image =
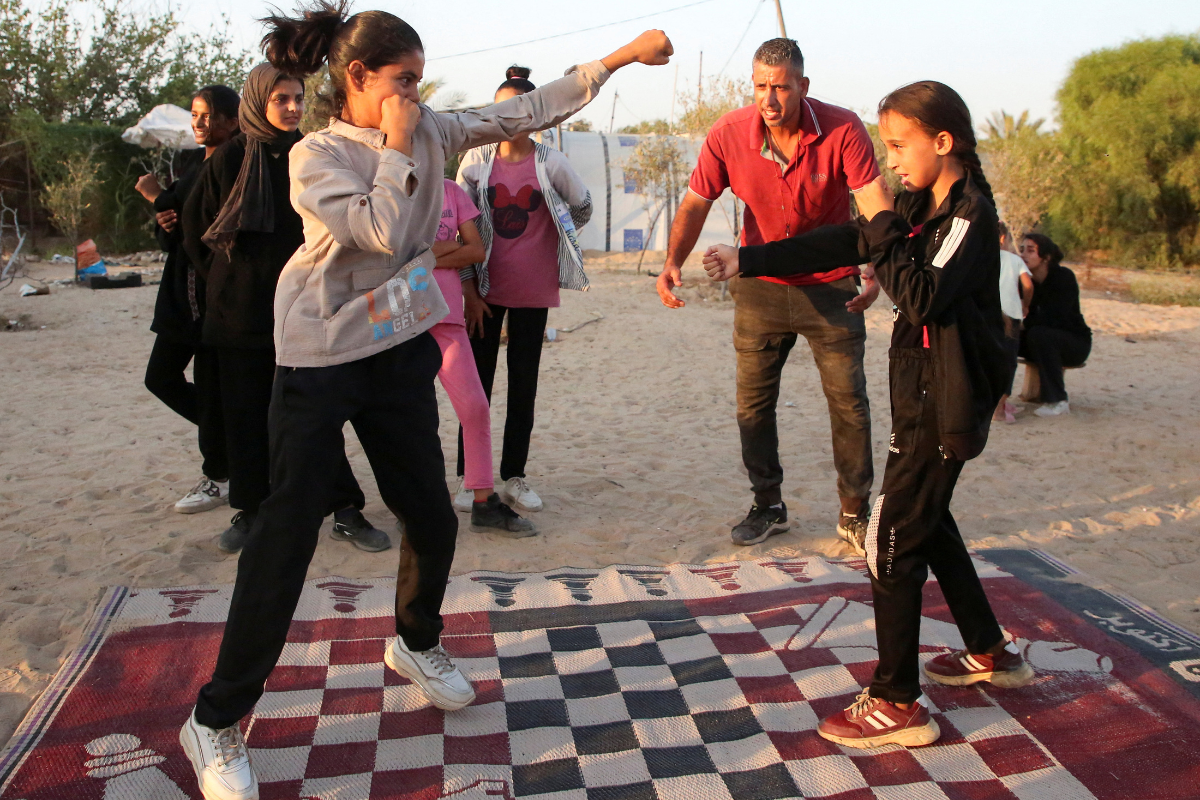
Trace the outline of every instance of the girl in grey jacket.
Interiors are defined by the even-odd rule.
[[[288,75],[306,75],[328,63],[336,115],[329,127],[294,146],[290,166],[292,203],[303,219],[304,242],[282,271],[276,291],[274,334],[278,364],[270,408],[271,487],[244,548],[216,667],[179,737],[207,800],[255,800],[259,787],[237,722],[254,707],[281,653],[316,544],[333,468],[344,451],[343,425],[350,421],[370,461],[384,503],[404,522],[395,608],[397,637],[382,655],[387,665],[412,680],[439,709],[459,709],[474,701],[474,689],[439,643],[442,626],[440,608],[454,554],[457,524],[445,480],[433,381],[442,363],[441,351],[428,330],[447,313],[432,273],[435,259],[431,251],[442,209],[444,163],[452,153],[557,124],[591,101],[611,71],[631,63],[666,64],[671,42],[659,31],[649,31],[605,59],[578,67],[542,90],[478,112],[436,114],[417,100],[425,56],[419,35],[401,19],[382,11],[366,11],[347,18],[343,8],[322,3],[299,18],[270,17],[264,47],[268,60]]]

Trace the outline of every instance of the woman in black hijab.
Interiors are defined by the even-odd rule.
[[[207,305],[201,339],[216,352],[216,371],[226,431],[230,504],[237,512],[230,527],[220,536],[219,549],[231,553],[242,548],[260,504],[269,493],[270,464],[267,419],[275,368],[273,309],[275,288],[280,271],[304,240],[301,220],[289,202],[289,151],[302,137],[299,127],[304,108],[304,82],[263,63],[252,69],[247,79],[238,113],[241,132],[220,148],[205,163],[195,190],[190,194],[183,211],[184,248],[207,282]],[[366,500],[346,460],[333,480],[337,489],[330,513],[336,512],[332,535],[371,552],[392,546],[386,533],[375,528],[360,514]]]

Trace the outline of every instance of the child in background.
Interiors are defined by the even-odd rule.
[[[454,181],[446,180],[441,220],[433,249],[437,259],[434,275],[449,308],[449,316],[429,330],[443,352],[443,364],[438,376],[449,397],[461,424],[465,454],[465,472],[462,487],[473,494],[470,528],[475,532],[492,531],[514,538],[523,538],[536,534],[533,524],[516,514],[494,491],[489,403],[479,377],[466,328],[463,293],[464,277],[459,271],[485,259],[485,249],[474,220],[480,213],[463,190]],[[468,269],[464,278],[474,290],[473,271]]]
[[[586,290],[588,285],[576,231],[590,220],[593,207],[589,190],[561,151],[536,142],[526,132],[493,146],[481,147],[463,155],[457,180],[482,212],[479,223],[486,254],[474,267],[473,291],[467,293],[468,326],[482,329],[470,340],[486,396],[491,397],[505,316],[508,322],[507,364],[508,368],[507,410],[500,463],[501,496],[516,507],[529,512],[541,511],[544,503],[525,478],[534,421],[541,353],[549,308],[560,306],[559,289]],[[497,103],[536,91],[527,68],[512,66],[493,97]],[[464,475],[464,450],[460,434],[458,475]],[[467,492],[456,492],[456,507],[463,509]]]
[[[924,663],[924,674],[938,683],[959,686],[985,681],[1002,688],[1024,686],[1034,673],[1000,628],[950,510],[953,491],[965,461],[978,456],[985,447],[993,410],[1012,378],[1003,344],[1003,325],[998,286],[1000,272],[998,222],[990,189],[979,161],[970,113],[959,95],[945,84],[926,80],[893,91],[879,105],[879,131],[888,153],[888,166],[900,176],[904,190],[891,208],[864,208],[858,224],[825,227],[791,239],[739,249],[717,244],[705,254],[705,268],[711,278],[725,281],[737,274],[756,276],[822,271],[870,259],[878,281],[894,304],[889,375],[893,422],[882,488],[870,518],[865,546],[871,579],[879,660],[871,684],[846,709],[823,719],[817,731],[823,738],[848,747],[917,746],[935,742],[941,733],[919,684],[922,589],[932,568],[966,648],[937,656]]]
[[[1000,242],[1000,279],[999,284],[1001,305],[1004,316],[1004,343],[1013,377],[1017,369],[1022,322],[1027,313],[1033,292],[1033,283],[1030,271],[1023,258],[1014,251],[1010,230],[1004,222],[999,222]],[[1010,379],[1007,390],[999,402],[993,415],[993,421],[1015,424],[1016,406],[1008,401],[1012,391],[1012,379]]]

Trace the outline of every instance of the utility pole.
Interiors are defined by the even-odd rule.
[[[609,134],[612,134],[615,121],[615,110],[617,102],[619,95],[618,91],[614,90],[614,97],[612,109],[612,113],[610,119],[610,123]]]
[[[701,50],[699,54],[698,86],[697,101],[697,105],[701,105],[703,86],[702,88],[703,70],[703,51]]]
[[[787,38],[787,34],[782,10],[781,5],[781,0],[775,0],[775,4],[777,12],[777,16],[780,30],[780,34],[782,38]]]

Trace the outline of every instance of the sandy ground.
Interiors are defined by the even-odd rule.
[[[727,534],[751,503],[734,420],[733,309],[713,287],[685,288],[686,310],[663,309],[648,279],[620,257],[590,263],[594,287],[589,293],[564,293],[562,308],[551,312],[550,326],[565,328],[598,313],[605,317],[546,346],[529,476],[547,508],[534,517],[542,535],[516,542],[462,530],[455,571],[486,568],[517,571],[630,563],[698,562],[776,554],[843,553],[834,533],[836,502],[827,413],[812,360],[801,344],[785,373],[780,414],[786,500],[794,520],[792,531],[756,547],[734,549]],[[104,291],[55,286],[50,296],[19,298],[15,286],[0,293],[0,319],[25,317],[26,331],[0,333],[0,564],[0,743],[6,739],[73,646],[105,587],[233,583],[237,560],[216,550],[217,535],[228,523],[228,509],[192,516],[176,515],[170,507],[199,477],[194,430],[148,394],[140,381],[153,338],[148,329],[157,287]],[[1094,584],[1131,594],[1184,626],[1200,632],[1200,468],[1196,397],[1199,392],[1200,309],[1163,308],[1120,302],[1100,292],[1088,292],[1083,309],[1097,336],[1088,368],[1067,373],[1073,413],[1068,418],[1039,419],[1026,410],[1015,426],[997,426],[986,452],[964,470],[953,508],[973,547],[1041,547],[1086,572]],[[868,312],[868,375],[879,482],[889,427],[885,369],[890,316],[883,301]],[[309,574],[361,577],[389,574],[396,564],[396,550],[369,555],[323,537]],[[348,431],[350,457],[368,495],[367,515],[381,527],[391,527],[359,445]],[[455,426],[444,394],[442,433],[450,465]],[[492,425],[500,431],[505,409],[502,367]],[[41,277],[60,277],[41,265]]]

